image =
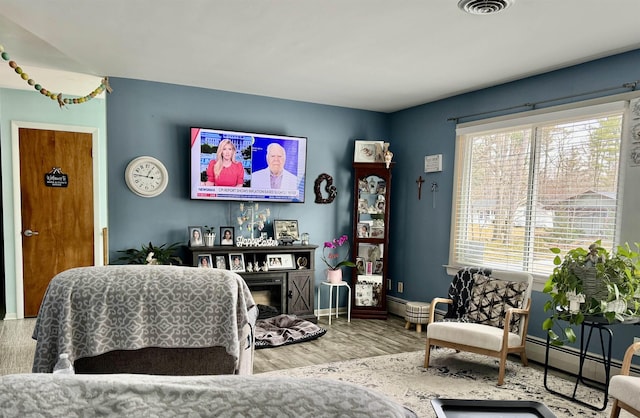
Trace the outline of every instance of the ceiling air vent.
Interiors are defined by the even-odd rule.
[[[514,0],[460,0],[458,3],[458,7],[462,10],[468,13],[481,15],[494,14],[500,12],[508,7],[513,4]]]

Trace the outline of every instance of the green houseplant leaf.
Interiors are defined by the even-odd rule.
[[[544,311],[552,314],[542,324],[543,330],[547,332],[552,345],[561,345],[567,342],[573,343],[577,340],[572,326],[583,324],[586,316],[600,316],[611,322],[624,320],[630,317],[639,315],[640,279],[640,252],[631,250],[628,244],[618,246],[612,254],[601,247],[601,241],[597,241],[586,250],[580,247],[568,250],[562,259],[559,247],[549,249],[555,256],[553,262],[555,267],[542,291],[550,296],[544,307]],[[581,297],[578,309],[575,303]],[[572,300],[574,309],[570,310]],[[636,248],[640,248],[639,244],[635,243]],[[567,326],[560,326],[563,321]]]

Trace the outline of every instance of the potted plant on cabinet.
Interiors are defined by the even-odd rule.
[[[215,227],[206,225],[204,227],[204,234],[205,246],[210,247],[214,246],[215,242],[216,233],[215,232]]]
[[[182,264],[182,259],[175,254],[180,247],[182,243],[174,243],[168,246],[165,244],[158,246],[154,246],[151,241],[146,247],[143,243],[140,249],[136,248],[132,248],[116,251],[124,254],[117,259],[128,264]]]
[[[554,269],[542,291],[551,297],[545,304],[544,311],[550,311],[552,315],[543,322],[543,329],[547,331],[552,344],[561,346],[565,342],[576,342],[576,336],[572,326],[582,324],[586,317],[603,317],[610,323],[617,321],[626,321],[638,318],[640,303],[640,253],[634,251],[626,244],[617,247],[614,253],[610,253],[601,246],[601,241],[597,241],[586,250],[582,248],[571,249],[565,254],[564,259],[560,257],[561,250],[557,247],[550,250],[556,255],[554,259]],[[560,321],[568,323],[564,328],[560,325]],[[636,249],[640,250],[640,246],[636,243]]]

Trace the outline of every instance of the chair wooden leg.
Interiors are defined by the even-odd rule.
[[[614,399],[612,406],[610,418],[618,418],[621,410],[620,406],[618,404],[618,400],[616,399]]]
[[[498,385],[499,386],[503,385],[504,381],[506,364],[506,353],[503,353],[500,358],[499,368]]]
[[[424,368],[428,368],[429,367],[430,351],[431,347],[428,338],[426,342],[425,355],[424,364]]]
[[[417,325],[416,323],[416,329],[417,333],[421,333],[422,331],[422,325],[418,323]]]
[[[408,320],[405,325],[405,329],[410,329],[411,324]]]
[[[521,361],[524,366],[528,366],[528,360],[525,349],[524,350],[520,352],[520,355]]]

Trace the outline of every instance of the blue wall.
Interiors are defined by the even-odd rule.
[[[390,276],[394,283],[404,281],[403,294],[389,293],[407,300],[426,300],[445,294],[450,278],[443,267],[448,261],[449,237],[455,143],[455,123],[446,119],[456,116],[477,113],[617,86],[640,78],[640,50],[611,57],[427,104],[391,114],[387,114],[248,95],[126,79],[110,78],[114,91],[106,100],[108,211],[111,261],[118,257],[117,250],[139,246],[143,243],[187,242],[187,225],[233,225],[237,203],[191,201],[188,196],[189,128],[193,126],[251,131],[309,137],[306,204],[269,204],[273,219],[298,219],[301,230],[311,233],[311,241],[316,244],[351,231],[352,207],[352,158],[354,139],[390,140],[396,163],[393,174],[391,215]],[[149,199],[140,198],[129,191],[124,183],[124,169],[130,160],[141,155],[151,155],[163,161],[170,172],[169,186],[161,196]],[[7,160],[8,122],[13,118],[43,121],[36,105],[26,103],[22,109],[15,95],[27,94],[0,90],[1,103],[3,179],[11,178],[11,162]],[[640,241],[640,222],[635,214],[640,199],[630,187],[640,176],[635,172],[626,173],[624,223],[632,226],[623,231],[622,241]],[[338,197],[332,205],[315,205],[312,183],[321,172],[331,174],[338,189]],[[530,328],[530,334],[544,337],[539,325],[546,315],[541,311],[545,296],[537,292],[534,296],[534,313]],[[444,154],[443,173],[424,174],[423,157],[431,154]],[[623,348],[631,342],[636,327],[620,327],[615,342],[615,355],[620,358]],[[7,200],[8,180],[4,180],[5,238],[11,238],[13,221],[6,210],[12,203]],[[421,201],[417,197],[416,178],[425,177]],[[105,114],[98,109],[92,126],[100,126]],[[317,255],[317,282],[322,281],[320,260]],[[438,193],[430,193],[431,182],[438,183]],[[42,99],[42,106],[51,104],[30,92],[28,98]],[[13,278],[7,276],[8,294]],[[66,111],[59,111],[64,124]],[[78,114],[80,107],[70,110]]]
[[[187,241],[187,225],[236,226],[237,203],[189,200],[189,127],[203,127],[308,137],[306,194],[304,204],[261,203],[261,207],[270,207],[273,219],[298,219],[300,232],[309,232],[313,244],[319,245],[344,233],[351,234],[352,204],[352,177],[353,143],[355,139],[388,139],[388,116],[380,113],[225,92],[140,81],[113,78],[109,80],[114,91],[107,100],[108,129],[110,258],[113,263],[119,255],[117,251],[151,241],[155,244]],[[141,155],[151,155],[161,160],[169,170],[170,180],[167,189],[158,197],[147,199],[136,196],[127,189],[124,179],[124,169],[130,160]],[[313,183],[322,172],[331,175],[338,190],[337,199],[330,205],[314,204]],[[323,280],[318,250],[316,256],[316,282]]]
[[[617,87],[640,78],[640,50],[607,58],[427,104],[391,114],[389,118],[392,148],[397,165],[394,174],[392,216],[391,278],[404,281],[404,294],[389,293],[402,298],[427,301],[446,294],[450,279],[442,265],[448,264],[452,202],[456,122],[447,118],[485,112],[603,89]],[[640,177],[640,168],[628,168],[623,155],[625,175],[623,222],[632,227],[622,231],[621,242],[640,242],[640,228],[636,222],[624,220],[637,219],[637,181]],[[540,326],[547,315],[542,310],[547,295],[534,293],[532,318],[529,329],[530,334],[546,338]],[[619,358],[638,332],[637,327],[617,326],[614,352]],[[430,174],[424,174],[424,155],[443,154],[443,172]],[[421,201],[417,197],[416,178],[421,175],[425,179]],[[597,97],[593,95],[545,104],[539,108]],[[434,193],[429,192],[432,181],[438,183],[439,191]],[[503,112],[475,117],[479,119],[509,113]],[[606,93],[607,94],[627,92],[628,88]],[[509,112],[521,112],[530,109],[523,107]],[[465,119],[460,122],[468,122],[473,119]]]

